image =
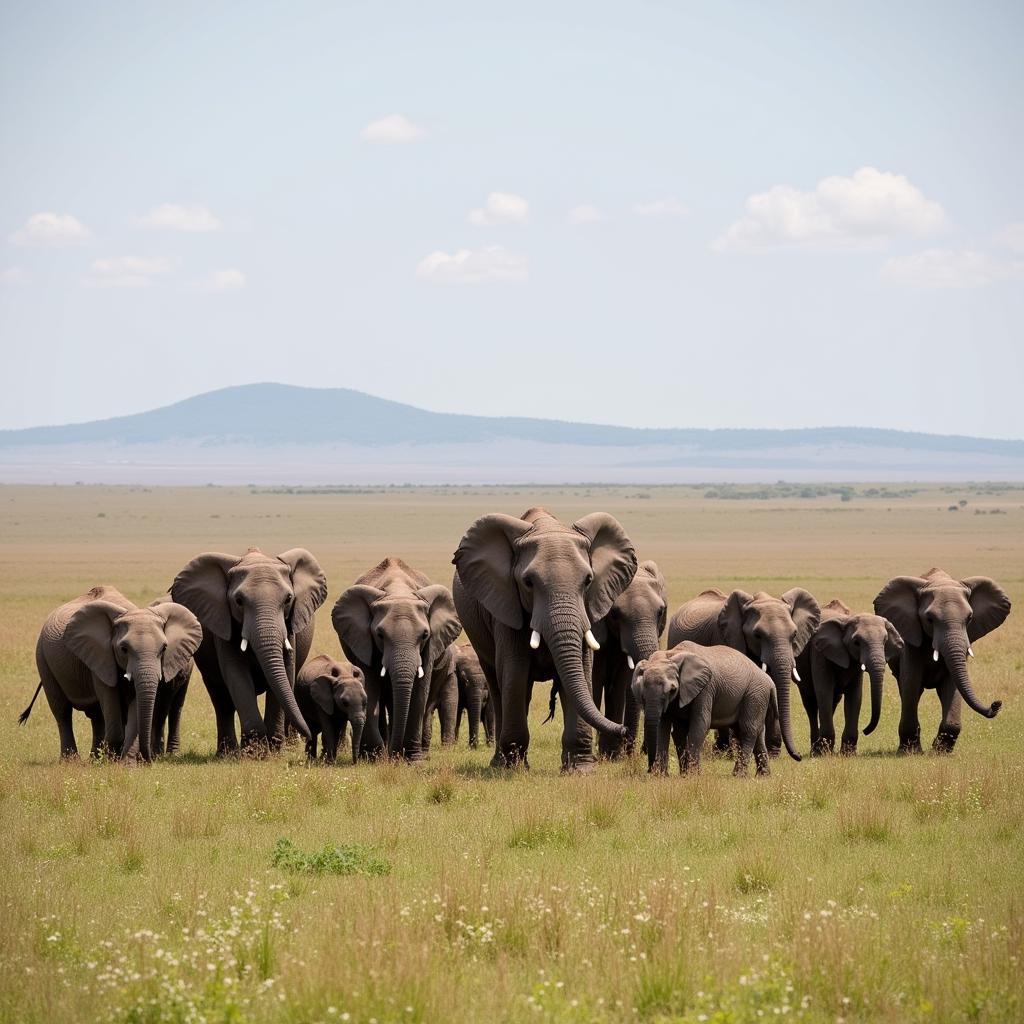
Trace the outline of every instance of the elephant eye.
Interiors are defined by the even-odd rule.
[[[429,637],[429,631],[424,630],[421,637],[421,643],[425,643]]]
[[[160,651],[160,656],[162,657],[166,652],[168,648],[168,647],[167,643],[164,643]]]
[[[128,648],[127,644],[122,643],[120,646],[120,650],[122,654],[127,654],[129,649]]]
[[[524,586],[528,589],[532,589],[533,585],[533,580],[532,576],[524,576],[523,581]]]
[[[593,583],[594,578],[593,573],[588,573],[585,579],[585,586],[588,587]]]
[[[243,598],[241,594],[235,594],[234,599],[235,603],[240,606],[243,602]]]

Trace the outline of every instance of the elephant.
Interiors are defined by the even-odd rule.
[[[235,729],[236,712],[240,721],[242,747],[253,754],[281,748],[285,735],[285,716],[298,734],[308,741],[311,734],[294,698],[295,677],[309,653],[314,633],[314,614],[327,597],[327,579],[312,553],[302,548],[293,548],[273,557],[252,546],[241,556],[212,552],[197,555],[176,576],[170,590],[173,599],[191,609],[203,626],[204,638],[195,658],[215,711],[217,726],[217,751],[220,756],[239,750]],[[266,691],[265,715],[261,718],[256,697]]]
[[[151,742],[153,755],[176,754],[180,752],[180,719],[194,665],[193,659],[189,658],[186,664],[179,673],[170,680],[161,683],[158,689],[153,714],[152,738]],[[150,603],[150,607],[172,602],[171,595],[167,594]]]
[[[794,750],[790,718],[790,679],[800,680],[795,658],[801,653],[820,622],[820,609],[812,595],[802,588],[793,588],[778,598],[761,591],[753,596],[737,588],[727,596],[718,589],[707,590],[677,609],[669,624],[668,645],[671,649],[686,639],[706,645],[724,644],[745,654],[771,676],[777,686],[778,720],[769,720],[766,738],[770,756],[779,756],[783,741],[788,751]],[[716,746],[720,752],[729,746],[729,736],[726,731],[719,731]]]
[[[309,729],[311,738],[306,742],[307,758],[312,761],[316,760],[318,737],[322,734],[323,758],[328,763],[335,763],[339,743],[343,742],[347,727],[351,724],[353,764],[357,762],[366,720],[367,697],[362,670],[355,666],[347,665],[325,655],[319,655],[307,661],[297,674],[295,689],[296,700]]]
[[[92,756],[105,752],[114,757],[126,756],[137,745],[142,761],[151,762],[154,707],[160,687],[187,669],[203,638],[199,621],[187,608],[169,601],[139,609],[113,586],[99,586],[54,610],[44,623],[37,642],[36,660],[41,682],[19,721],[26,722],[41,688],[44,692],[59,729],[61,758],[75,757],[78,753],[72,725],[72,710],[84,711],[92,723]]]
[[[924,689],[936,689],[943,715],[932,748],[941,753],[951,753],[961,730],[961,700],[983,717],[994,718],[1003,704],[997,700],[986,706],[975,695],[967,668],[967,658],[973,656],[972,644],[1001,625],[1010,612],[1011,602],[1000,586],[989,577],[977,576],[957,580],[940,568],[931,568],[923,577],[903,576],[890,580],[874,599],[874,610],[891,621],[905,642],[901,653],[889,661],[897,680],[901,701],[899,744],[900,752],[921,752],[918,706]]]
[[[630,684],[636,664],[647,659],[657,650],[666,626],[667,606],[665,581],[655,562],[648,560],[639,564],[636,574],[623,592],[617,597],[607,615],[595,625],[593,631],[602,648],[593,657],[594,701],[610,720],[625,724],[627,734],[619,739],[603,734],[599,735],[598,746],[600,757],[613,759],[632,752],[639,725],[640,707],[633,698]]]
[[[593,771],[592,728],[619,740],[627,729],[601,714],[593,700],[593,651],[600,648],[591,626],[603,619],[638,571],[635,550],[621,525],[609,513],[591,513],[567,527],[544,509],[532,508],[519,519],[499,513],[482,516],[468,528],[454,555],[453,596],[462,622],[486,676],[495,715],[496,745],[492,766],[528,768],[529,729],[528,714],[533,682],[554,678],[563,689],[562,770]]]
[[[462,629],[450,591],[397,558],[388,557],[364,574],[336,600],[331,619],[347,658],[365,674],[369,710],[363,737],[363,754],[377,758],[385,751],[385,738],[380,730],[381,711],[385,708],[390,726],[386,742],[387,755],[415,761],[424,759],[423,732],[426,707],[438,703],[440,692],[454,677],[454,656],[447,653]]]
[[[440,681],[440,686],[429,688],[424,713],[421,737],[421,745],[424,753],[429,752],[432,736],[433,715],[437,712],[441,727],[441,737],[442,747],[455,745],[457,734],[459,695],[457,673],[457,648],[454,643],[449,646],[435,670],[435,675]]]
[[[746,657],[731,647],[722,645],[705,646],[689,641],[684,641],[666,651],[658,651],[637,666],[631,685],[634,697],[644,708],[644,729],[649,771],[666,774],[670,731],[674,734],[681,774],[699,770],[701,750],[710,728],[734,727],[739,741],[733,775],[744,777],[748,776],[750,755],[754,755],[757,776],[770,775],[768,754],[765,744],[765,721],[769,709],[777,710],[776,688],[771,678]],[[790,746],[789,753],[797,762],[802,758]]]
[[[458,701],[456,727],[457,738],[464,709],[467,715],[469,748],[474,749],[478,747],[480,723],[483,722],[486,744],[491,745],[494,741],[494,716],[488,689],[487,680],[477,655],[471,644],[466,643],[456,648],[456,668],[458,691]]]
[[[840,600],[834,599],[822,608],[820,625],[798,658],[799,690],[810,724],[812,754],[833,753],[835,744],[834,713],[840,700],[844,701],[844,723],[840,751],[843,756],[856,754],[864,672],[870,680],[871,708],[864,735],[869,735],[875,730],[880,717],[884,675],[887,663],[897,656],[904,646],[897,629],[886,618],[872,614],[855,614]]]

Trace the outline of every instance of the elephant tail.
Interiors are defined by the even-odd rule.
[[[42,680],[40,681],[30,703],[26,708],[19,716],[18,721],[19,725],[23,725],[29,718],[35,702],[43,686]]]
[[[557,704],[558,697],[560,690],[560,684],[556,681],[552,681],[551,691],[549,703],[549,712],[547,717],[543,720],[542,724],[546,724],[553,720]]]

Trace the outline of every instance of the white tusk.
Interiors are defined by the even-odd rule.
[[[761,671],[765,673],[767,673],[767,665],[764,661],[761,664]]]
[[[585,640],[592,651],[600,651],[600,644],[593,635],[592,630],[588,629],[585,634]]]
[[[129,682],[133,681],[132,680],[132,677],[131,672],[127,671],[124,674],[125,679]]]
[[[969,646],[968,649],[968,656],[973,658],[975,656],[973,650],[971,646]]]
[[[386,666],[382,665],[380,676],[383,678],[386,674]]]
[[[793,673],[793,677],[796,682],[799,683],[802,681],[800,676],[796,668],[794,666]]]
[[[537,630],[533,630],[530,639],[530,648],[534,650],[539,648],[541,641],[541,636]]]
[[[289,639],[285,636],[284,644],[285,650],[290,651],[293,649]]]
[[[240,648],[243,653],[246,652],[248,645],[247,639],[244,636],[241,640]]]
[[[937,649],[933,649],[933,659],[934,663],[939,661],[939,653]]]
[[[862,662],[860,667],[862,672],[866,671],[866,667],[865,663]]]
[[[417,678],[423,678],[424,676],[424,671],[422,667],[422,665],[420,665],[417,670]]]
[[[630,670],[635,670],[635,665],[634,660],[631,655],[627,655],[627,665]]]

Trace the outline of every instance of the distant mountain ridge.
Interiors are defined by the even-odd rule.
[[[147,412],[84,423],[0,431],[0,448],[69,445],[158,445],[176,443],[258,446],[347,444],[361,446],[488,444],[503,441],[556,445],[640,448],[657,447],[709,453],[842,446],[910,452],[997,456],[1012,459],[1024,457],[1024,440],[1006,440],[856,427],[776,429],[634,428],[522,417],[492,417],[432,412],[346,388],[313,388],[267,383],[236,386],[208,392]]]

